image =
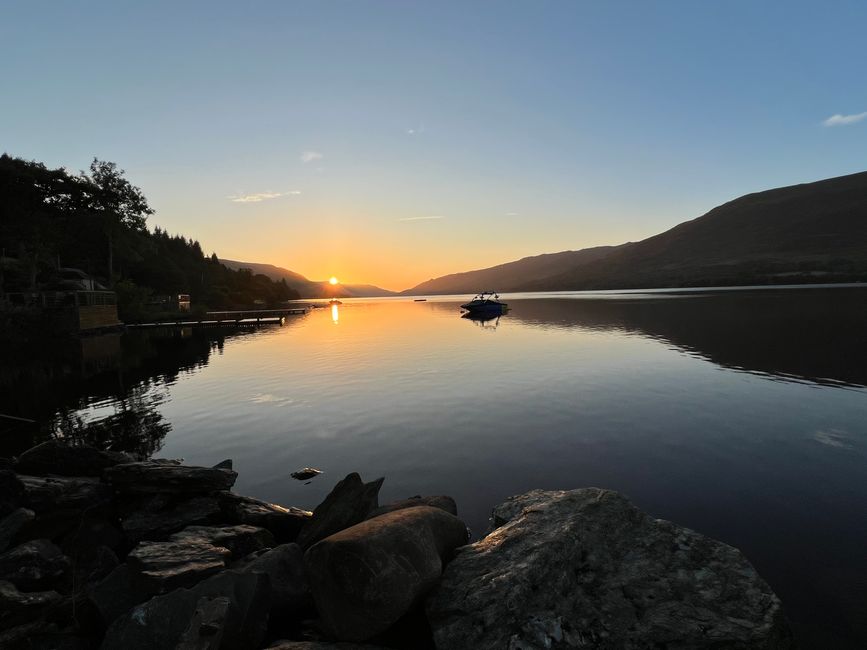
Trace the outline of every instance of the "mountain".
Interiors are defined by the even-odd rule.
[[[541,281],[566,269],[576,267],[605,257],[619,247],[611,246],[603,246],[575,251],[566,251],[523,258],[519,260],[484,269],[452,274],[429,280],[400,293],[407,295],[469,293],[476,293],[483,290],[494,289],[501,291],[509,291],[528,282]]]
[[[262,274],[275,281],[285,280],[289,287],[296,290],[302,298],[345,297],[380,297],[396,295],[394,292],[371,285],[361,284],[357,285],[345,284],[334,286],[330,285],[328,281],[311,281],[302,275],[284,268],[269,264],[220,259],[221,263],[231,269],[250,268],[254,274]]]
[[[704,215],[639,242],[536,257],[477,271],[440,278],[424,283],[404,293],[426,293],[425,287],[458,287],[455,291],[466,292],[494,288],[500,291],[533,291],[606,289],[854,281],[867,280],[867,171],[856,174],[745,195],[715,208]],[[450,280],[462,275],[461,285]],[[541,264],[547,258],[552,264]],[[519,277],[526,267],[526,275]]]

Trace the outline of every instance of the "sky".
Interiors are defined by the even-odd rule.
[[[617,2],[579,2],[304,2],[260,0],[256,2],[57,2],[0,0],[0,151],[52,165],[84,170],[93,157],[117,162],[157,211],[148,223],[198,239],[206,252],[228,259],[277,264],[319,281],[329,277],[401,290],[438,275],[485,267],[535,254],[643,239],[745,193],[867,170],[866,2]]]

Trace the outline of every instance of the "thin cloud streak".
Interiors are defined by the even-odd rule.
[[[301,161],[306,164],[314,161],[322,159],[324,157],[322,153],[315,151],[303,151],[300,157]]]
[[[822,124],[827,127],[840,126],[853,124],[861,121],[867,118],[867,112],[863,112],[858,114],[852,114],[848,115],[836,114],[824,120]]]
[[[440,215],[432,215],[430,216],[424,216],[410,217],[400,218],[396,221],[407,222],[415,221],[432,220],[439,220],[447,218]]]
[[[296,189],[291,191],[283,192],[264,192],[249,194],[241,194],[231,195],[227,197],[230,201],[237,203],[255,203],[273,199],[286,196],[292,196],[299,195],[302,193]]]

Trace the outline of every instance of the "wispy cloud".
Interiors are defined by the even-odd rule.
[[[814,440],[827,446],[844,449],[852,449],[853,446],[851,442],[852,436],[846,432],[836,429],[830,429],[826,430],[818,430],[813,435]]]
[[[441,215],[431,215],[429,216],[421,216],[400,218],[396,221],[407,222],[415,221],[434,220],[439,220],[447,218]]]
[[[307,163],[314,162],[312,161],[323,159],[323,154],[319,152],[315,151],[305,151],[301,154],[300,158],[302,162]]]
[[[425,127],[423,122],[421,122],[417,128],[409,128],[405,130],[405,134],[412,136],[421,134],[425,132]]]
[[[254,203],[286,196],[300,195],[302,193],[297,190],[290,190],[292,191],[280,192],[264,192],[248,194],[240,194],[231,195],[227,197],[230,201],[238,203]]]
[[[857,123],[867,118],[867,111],[861,113],[848,115],[836,114],[824,120],[822,124],[827,127],[842,126]]]

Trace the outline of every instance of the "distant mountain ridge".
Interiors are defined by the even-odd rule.
[[[339,284],[333,287],[327,280],[321,281],[311,281],[304,276],[296,272],[270,264],[236,261],[237,260],[220,259],[221,263],[231,269],[250,268],[254,274],[262,274],[275,281],[285,280],[288,286],[296,290],[302,298],[347,297],[380,297],[396,295],[396,293],[373,285],[363,284]]]
[[[855,174],[748,194],[719,206],[702,216],[680,224],[667,231],[638,242],[536,256],[480,270],[442,276],[417,285],[402,294],[471,293],[492,288],[500,292],[609,289],[850,281],[867,280],[867,171]]]

